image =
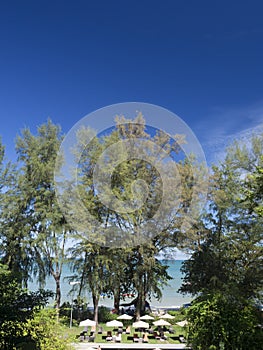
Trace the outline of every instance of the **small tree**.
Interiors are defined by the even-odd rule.
[[[6,350],[13,349],[14,346],[20,342],[31,339],[30,334],[27,330],[27,322],[34,317],[34,312],[47,304],[48,298],[54,294],[48,291],[27,292],[27,290],[22,289],[20,284],[16,279],[16,277],[5,267],[7,266],[0,265],[0,278],[1,282],[0,287],[0,345],[1,349]]]
[[[257,326],[260,321],[259,316],[256,312],[255,307],[249,301],[242,299],[237,299],[235,295],[224,295],[220,293],[212,294],[198,297],[193,303],[187,314],[189,325],[189,339],[194,350],[214,350],[219,349],[232,350],[236,349],[241,350],[249,349],[254,350],[258,350],[263,341],[263,334],[261,329]]]
[[[63,328],[57,321],[57,315],[56,310],[52,309],[44,309],[34,312],[34,318],[27,321],[25,328],[29,335],[31,340],[35,343],[35,349],[42,350],[67,350],[71,349],[70,344],[70,339],[62,336],[63,332]],[[28,343],[20,344],[21,349],[28,350]]]

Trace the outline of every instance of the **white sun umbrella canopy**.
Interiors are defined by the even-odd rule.
[[[107,328],[108,327],[123,327],[123,323],[121,321],[115,320],[113,320],[106,323]]]
[[[124,314],[119,316],[116,318],[119,320],[131,320],[133,317],[127,314]]]
[[[87,319],[82,321],[79,323],[80,328],[81,327],[83,327],[96,326],[96,321],[90,320],[91,319]]]
[[[162,319],[173,319],[176,318],[168,313],[166,313],[163,315],[159,317]]]
[[[149,328],[149,323],[142,321],[137,321],[135,322],[131,325],[135,328]]]
[[[161,320],[158,320],[152,323],[156,326],[169,326],[172,324],[167,321],[163,319],[159,319]]]
[[[149,315],[145,315],[141,317],[140,316],[140,320],[154,320],[154,317],[153,317]]]
[[[175,324],[181,327],[185,327],[188,323],[187,320],[183,320],[183,321],[178,322]]]

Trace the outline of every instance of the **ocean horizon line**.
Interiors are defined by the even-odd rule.
[[[168,273],[172,278],[167,285],[162,287],[162,298],[158,300],[152,296],[149,301],[152,307],[158,308],[162,308],[165,306],[169,306],[169,307],[182,305],[190,302],[192,298],[179,293],[177,292],[182,284],[183,275],[181,271],[182,264],[184,260],[174,259],[160,259],[164,264],[168,265]],[[72,298],[76,298],[77,292],[72,292],[72,286],[69,284],[68,277],[72,275],[71,271],[69,266],[65,265],[61,280],[61,290],[62,294],[61,303],[67,302],[72,302]],[[102,295],[99,302],[100,306],[113,307],[113,296],[109,297],[105,295]],[[55,282],[53,277],[49,276],[46,281],[45,288],[55,292]],[[33,279],[33,281],[28,283],[28,289],[32,291],[39,289],[36,279]],[[92,298],[89,292],[87,292],[83,297],[86,301],[88,305],[92,305]],[[132,299],[127,297],[126,300],[131,301]]]

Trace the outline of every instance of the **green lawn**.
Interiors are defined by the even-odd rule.
[[[186,332],[183,328],[176,325],[174,325],[173,328],[175,332],[174,334],[170,334],[166,331],[165,334],[168,338],[167,340],[157,340],[153,338],[151,338],[151,335],[147,334],[148,336],[149,344],[154,344],[171,343],[179,343],[179,341],[172,338],[182,334],[182,335],[186,336]],[[78,336],[83,329],[82,327],[74,326],[71,329],[66,327],[64,329],[64,337],[71,338],[69,339],[73,342],[79,342]],[[102,326],[103,330],[103,334],[95,334],[95,342],[102,343],[107,343],[106,339],[105,339],[107,332],[108,331],[112,331],[112,335],[116,334],[117,330],[114,330],[101,323],[99,326]],[[122,336],[122,343],[133,343],[133,334],[136,333],[140,336],[140,332],[135,332],[135,331],[131,326],[131,334],[127,334],[123,333]],[[88,332],[89,334],[90,329],[89,327]]]
[[[158,340],[154,339],[151,335],[146,332],[148,336],[148,344],[162,344],[167,343],[176,344],[180,343],[179,340],[174,339],[174,337],[179,337],[179,335],[183,335],[186,339],[187,335],[187,330],[177,325],[176,326],[176,322],[181,321],[185,319],[185,314],[184,310],[179,311],[174,311],[168,312],[175,317],[173,320],[168,320],[172,325],[174,332],[173,334],[169,334],[169,332],[165,332],[165,335],[169,338],[166,340]],[[70,342],[74,342],[78,343],[80,341],[78,335],[85,329],[78,326],[79,323],[73,319],[73,327],[69,329],[69,322],[67,318],[65,318],[63,324],[64,324],[62,337],[66,338],[70,340]],[[107,331],[111,331],[113,336],[117,333],[117,329],[114,329],[106,326],[106,323],[98,323],[97,331],[101,326],[103,330],[103,334],[96,333],[94,342],[101,343],[107,343],[106,339]],[[139,337],[143,334],[143,331],[140,335],[140,332],[135,332],[135,328],[131,327],[130,326],[131,334],[127,334],[123,333],[122,336],[122,343],[133,343],[133,334],[137,333]],[[132,324],[132,321],[128,322],[124,322],[124,327]],[[88,335],[91,330],[89,326],[88,331]],[[156,321],[158,318],[156,316]],[[155,329],[155,326],[152,327]]]

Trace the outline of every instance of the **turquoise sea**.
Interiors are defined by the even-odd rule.
[[[191,296],[184,296],[176,292],[181,285],[183,276],[180,270],[183,260],[166,260],[162,262],[169,266],[168,271],[169,274],[173,279],[169,281],[169,285],[163,288],[163,295],[161,300],[159,301],[153,298],[150,302],[151,307],[162,308],[180,306],[191,301]],[[61,284],[62,298],[62,302],[68,300],[70,301],[73,296],[69,293],[72,287],[69,283],[66,277],[72,275],[69,269],[66,265],[63,272]],[[101,297],[100,304],[109,307],[113,307],[113,299],[105,297]],[[49,277],[46,282],[45,288],[50,290],[55,291],[55,285],[53,277]],[[28,288],[33,291],[38,288],[36,282],[29,282]],[[86,297],[91,307],[92,305],[92,299],[90,294],[87,294]],[[132,299],[126,298],[125,303]]]

